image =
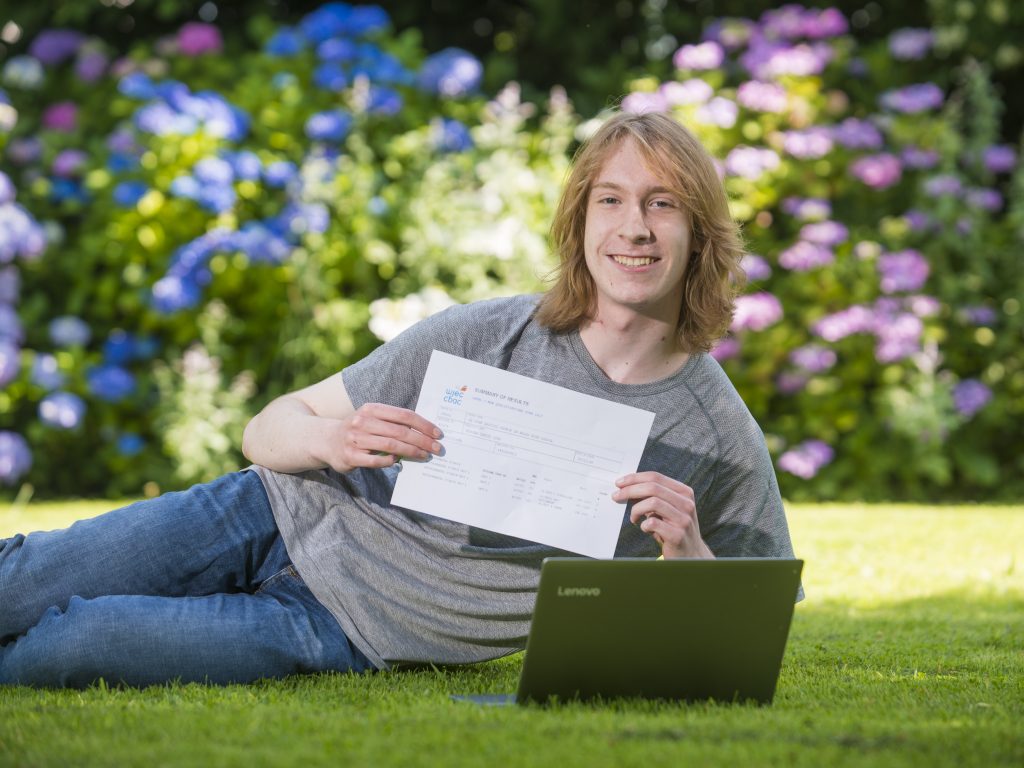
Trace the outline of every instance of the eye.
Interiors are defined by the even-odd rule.
[[[597,198],[596,203],[603,205],[609,205],[617,203],[618,201],[617,197],[607,195]]]
[[[675,203],[673,200],[665,198],[656,198],[650,202],[651,207],[662,209],[671,209],[676,207]]]

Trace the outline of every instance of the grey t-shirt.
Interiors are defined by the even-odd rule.
[[[349,638],[378,668],[393,662],[465,663],[492,659],[524,648],[542,562],[545,557],[571,554],[543,545],[392,506],[390,500],[398,469],[356,470],[344,475],[328,470],[289,475],[258,467],[291,559],[315,596],[334,614]],[[372,401],[413,409],[432,350],[443,351],[598,397],[653,411],[657,417],[638,469],[658,471],[693,487],[702,537],[717,557],[755,556],[792,557],[792,548],[777,483],[762,433],[720,366],[707,354],[694,354],[675,375],[649,384],[627,385],[610,381],[591,358],[577,333],[557,334],[533,321],[537,296],[522,296],[453,307],[420,323],[342,372],[345,386],[355,408]],[[629,522],[626,509],[615,556],[658,557],[657,542]]]

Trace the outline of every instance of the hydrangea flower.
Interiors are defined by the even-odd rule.
[[[342,142],[349,132],[352,124],[352,118],[349,113],[341,109],[332,110],[313,114],[307,121],[304,129],[307,137],[315,141]]]
[[[296,55],[306,47],[306,39],[302,32],[290,27],[280,27],[273,35],[264,46],[264,52],[272,56],[283,57],[288,57]]]
[[[920,351],[920,342],[923,331],[923,323],[916,315],[903,312],[897,313],[883,313],[883,317],[876,325],[874,331],[876,336],[875,357],[878,362],[884,364],[894,363],[912,356]]]
[[[692,78],[682,82],[669,81],[662,84],[659,89],[659,93],[664,98],[666,105],[675,106],[706,103],[714,94],[713,88],[706,82],[698,78]]]
[[[783,148],[786,153],[799,159],[818,159],[827,155],[833,149],[833,142],[830,131],[821,127],[816,127],[803,130],[787,131],[783,133]]]
[[[450,98],[456,98],[472,94],[478,89],[483,75],[483,67],[479,60],[466,51],[458,48],[450,47],[428,57],[423,62],[418,78],[419,87],[427,92]]]
[[[916,170],[928,170],[934,168],[939,162],[939,154],[933,150],[929,150],[914,146],[908,146],[903,149],[900,154],[900,158],[905,167]]]
[[[184,24],[180,29],[176,38],[178,50],[185,55],[193,57],[209,53],[219,53],[223,48],[223,40],[219,29],[215,25],[192,21]]]
[[[70,430],[78,428],[81,424],[86,411],[86,404],[78,395],[63,391],[58,391],[48,395],[41,400],[38,408],[39,418],[45,425],[61,429]]]
[[[953,388],[953,396],[954,406],[961,415],[967,418],[971,417],[985,406],[992,398],[993,394],[990,388],[977,379],[964,379]]]
[[[269,187],[276,188],[283,188],[298,176],[298,170],[295,164],[289,161],[276,161],[267,165],[264,169],[263,174],[264,180]]]
[[[782,86],[772,82],[763,82],[754,80],[744,82],[737,88],[737,102],[744,107],[751,110],[769,113],[781,113],[786,109],[788,98],[787,92]]]
[[[467,127],[457,120],[445,118],[438,118],[431,121],[431,142],[437,151],[446,152],[462,152],[470,149],[475,145]]]
[[[994,173],[1006,173],[1011,171],[1015,168],[1017,160],[1015,151],[1013,147],[1008,145],[993,145],[984,149],[982,153],[982,160],[985,167],[990,171]]]
[[[698,121],[726,129],[733,127],[737,121],[739,109],[736,103],[724,97],[715,97],[698,108],[695,116]]]
[[[838,358],[834,350],[819,344],[808,344],[790,351],[789,358],[791,363],[809,373],[815,374],[824,372],[832,368],[836,363]]]
[[[781,202],[783,211],[800,221],[819,221],[828,218],[832,213],[832,206],[829,200],[821,198],[810,198],[788,197]]]
[[[892,111],[908,114],[915,114],[941,107],[945,98],[942,89],[933,83],[922,83],[884,92],[879,98],[879,102],[883,107]]]
[[[12,266],[0,268],[0,304],[13,304],[17,302],[20,295],[20,275],[17,268]]]
[[[22,166],[28,165],[39,160],[42,154],[42,141],[37,137],[26,137],[11,140],[7,147],[6,154],[7,158],[14,164]]]
[[[142,437],[135,433],[127,432],[122,434],[117,438],[116,445],[117,450],[122,456],[130,457],[138,455],[145,447],[145,442]]]
[[[35,355],[30,373],[30,381],[35,385],[45,390],[50,391],[64,386],[67,377],[59,370],[57,358],[53,354],[44,353]]]
[[[313,76],[313,81],[316,86],[329,91],[340,92],[349,86],[349,79],[348,75],[341,65],[330,61],[319,65],[314,71]]]
[[[0,434],[0,483],[11,486],[30,470],[32,463],[32,455],[26,440],[19,434],[11,431],[3,430]]]
[[[783,453],[779,458],[778,465],[780,469],[803,479],[810,479],[817,475],[819,471],[834,459],[834,450],[826,443],[820,440],[808,440]]]
[[[0,336],[0,390],[15,379],[20,371],[20,348],[9,339]]]
[[[877,265],[881,277],[880,282],[881,290],[886,293],[892,293],[906,291],[917,291],[923,286],[930,273],[930,266],[924,256],[918,251],[911,249],[885,254],[878,259]]]
[[[90,369],[86,375],[87,384],[90,391],[96,398],[109,403],[117,403],[132,395],[136,389],[135,377],[128,371],[120,366],[112,365],[101,365]]]
[[[902,177],[902,167],[898,158],[890,153],[880,153],[859,158],[850,165],[850,172],[866,185],[875,189],[885,189],[899,182]]]
[[[740,266],[749,281],[755,281],[764,280],[770,277],[772,273],[771,267],[763,257],[755,254],[747,254],[742,258]]]
[[[847,308],[823,317],[812,326],[813,333],[827,342],[833,343],[854,334],[869,332],[873,332],[876,322],[875,314],[871,309],[862,305],[853,305]]]
[[[993,325],[996,321],[998,316],[995,310],[990,307],[978,305],[979,306],[966,306],[961,308],[959,312],[960,316],[967,322],[974,325],[985,326]]]
[[[819,245],[830,247],[834,247],[846,241],[849,235],[849,229],[840,222],[830,221],[822,221],[804,225],[801,229],[799,235],[801,239]]]
[[[10,58],[3,67],[2,80],[5,85],[24,90],[37,90],[42,87],[45,77],[44,69],[39,60],[31,56],[21,55]]]
[[[741,296],[736,299],[734,315],[731,327],[732,331],[737,332],[745,330],[758,331],[763,330],[781,320],[783,315],[783,308],[778,298],[769,292],[759,292]]]
[[[47,242],[45,230],[26,210],[16,203],[0,203],[0,264],[8,263],[18,257],[24,260],[34,260],[45,250]]]
[[[674,55],[673,62],[677,69],[690,70],[712,70],[721,66],[724,60],[724,52],[721,46],[713,41],[707,41],[697,45],[685,45],[679,48]]]
[[[848,149],[867,149],[871,150],[880,149],[884,144],[884,138],[881,132],[871,121],[854,118],[846,118],[831,129],[831,137],[840,145]]]
[[[75,75],[84,82],[93,83],[100,79],[106,72],[109,62],[107,55],[102,50],[95,48],[83,49],[80,52],[75,64]]]
[[[56,176],[65,177],[72,177],[79,173],[88,160],[88,156],[85,152],[75,149],[65,149],[58,153],[55,157],[51,166],[51,170]]]
[[[381,86],[371,86],[368,91],[365,108],[368,113],[382,115],[395,115],[399,113],[403,106],[402,96],[392,88]]]
[[[91,338],[91,332],[88,325],[82,319],[75,316],[67,315],[55,318],[50,322],[48,330],[51,342],[58,347],[86,346]]]
[[[778,260],[780,265],[789,270],[803,272],[833,263],[835,259],[834,253],[829,249],[820,245],[800,240],[780,253]]]
[[[0,339],[16,345],[18,345],[24,340],[24,333],[20,318],[14,308],[7,304],[0,304]]]
[[[998,212],[1003,206],[1004,201],[1002,196],[998,190],[989,188],[971,188],[966,191],[965,200],[970,207],[989,212]]]
[[[928,178],[924,182],[923,187],[926,194],[931,197],[948,196],[958,197],[963,192],[963,184],[957,176],[950,174],[939,174]]]
[[[778,168],[780,164],[780,158],[773,150],[766,148],[743,146],[738,146],[729,152],[725,160],[725,169],[727,174],[753,180],[760,178],[764,173]]]
[[[903,28],[893,32],[890,36],[888,44],[889,50],[894,59],[903,61],[910,60],[920,60],[926,57],[935,42],[935,35],[930,29],[916,28]]]
[[[112,198],[118,206],[129,208],[134,207],[138,202],[147,192],[149,188],[146,183],[139,181],[124,181],[118,183],[112,191]]]
[[[29,48],[29,54],[37,59],[46,66],[55,66],[62,63],[76,54],[86,38],[82,33],[68,29],[47,29],[40,32],[33,40]]]
[[[727,336],[718,340],[718,341],[712,349],[710,353],[713,358],[720,363],[738,356],[740,352],[740,343],[734,336]]]
[[[78,106],[72,101],[62,101],[52,105],[43,112],[42,123],[43,128],[60,132],[73,132],[77,126]]]
[[[620,105],[622,111],[635,114],[667,112],[669,105],[666,96],[661,91],[649,92],[638,91],[631,93],[624,97]]]
[[[783,371],[776,377],[775,382],[776,387],[780,394],[788,396],[796,394],[805,388],[809,378],[806,374],[801,372]]]

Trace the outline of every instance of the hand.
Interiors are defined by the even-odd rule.
[[[424,460],[442,451],[442,446],[437,440],[442,434],[439,428],[411,410],[378,403],[367,403],[339,421],[335,433],[329,441],[330,455],[325,462],[341,473],[358,467],[369,468],[381,468],[391,466],[402,458]]]
[[[702,558],[714,558],[713,554],[704,542],[700,533],[693,492],[690,487],[658,472],[649,471],[626,475],[616,482],[618,488],[611,497],[617,501],[634,501],[630,516],[631,523],[638,524],[643,532],[651,534],[662,548],[662,554],[666,559],[683,557]]]

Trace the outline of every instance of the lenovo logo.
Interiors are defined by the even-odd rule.
[[[601,589],[597,587],[563,587],[559,586],[557,589],[557,595],[560,597],[599,597],[601,594]]]

